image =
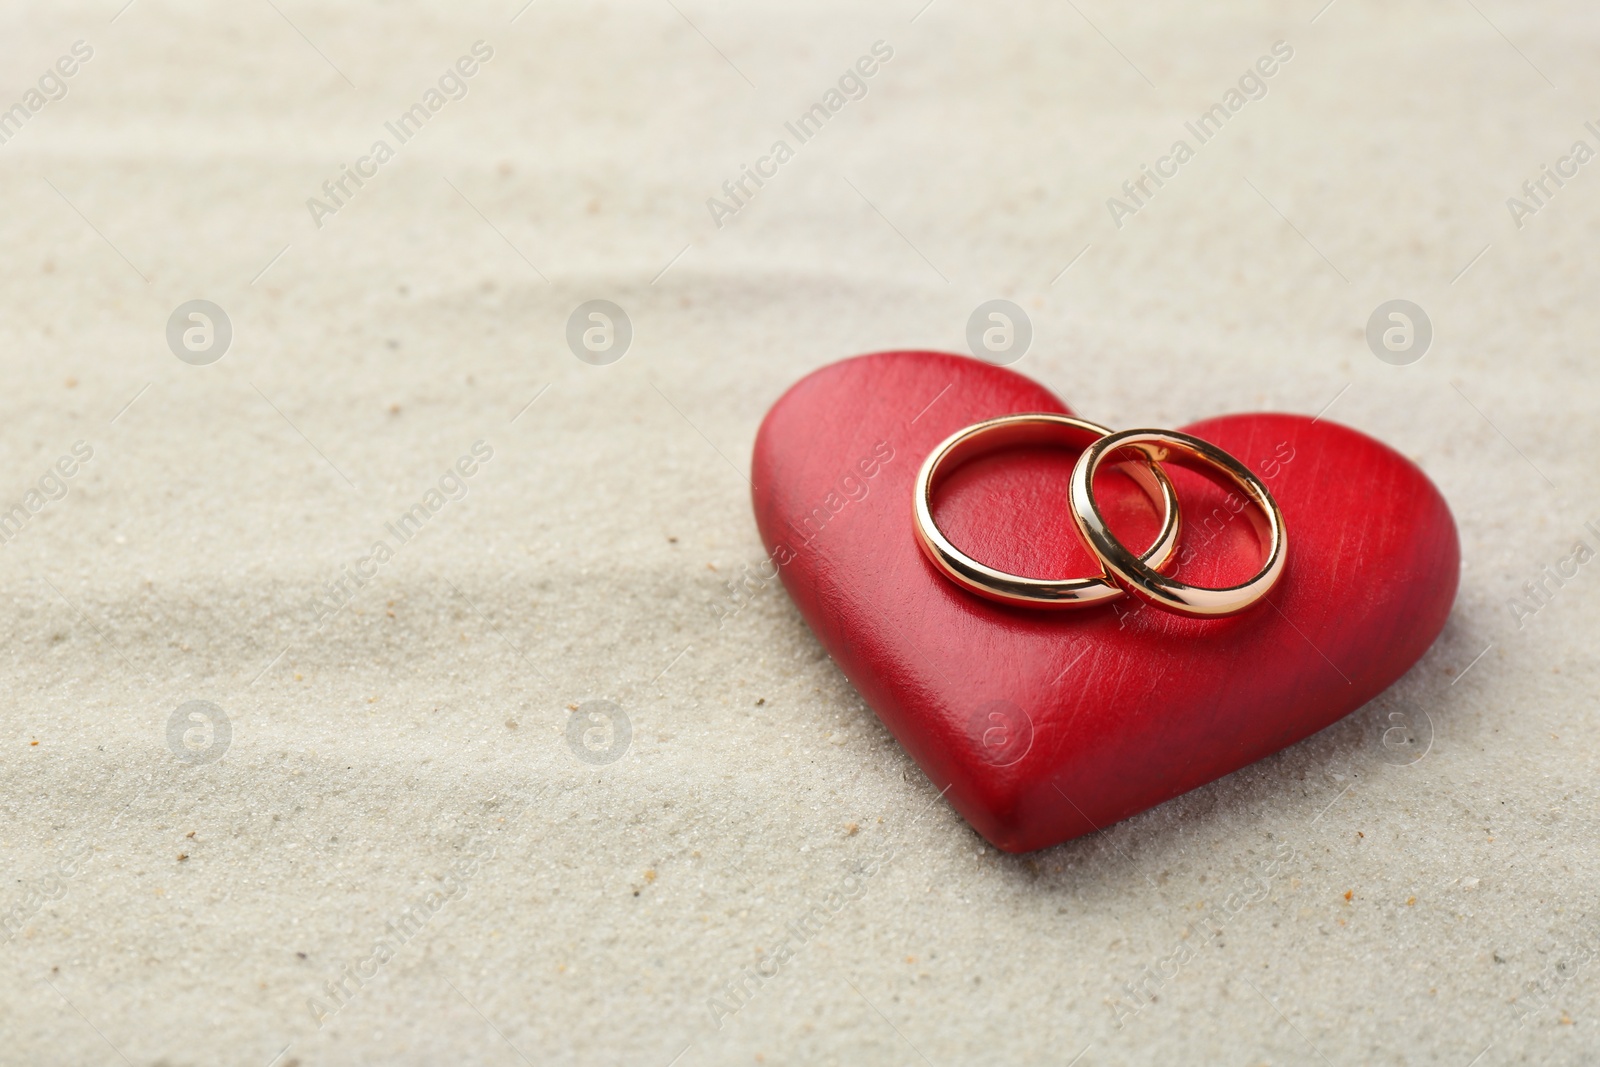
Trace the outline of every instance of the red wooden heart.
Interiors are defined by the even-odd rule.
[[[1123,600],[1108,608],[1058,614],[1006,607],[971,596],[943,578],[921,554],[911,524],[911,492],[918,465],[939,441],[965,425],[1009,412],[1069,410],[1043,386],[1006,369],[942,353],[902,351],[858,357],[823,368],[794,385],[769,411],[756,439],[752,473],[757,524],[787,589],[817,637],[897,739],[975,829],[999,848],[1016,853],[1046,847],[1104,827],[1231,772],[1322,729],[1376,696],[1421,657],[1445,624],[1457,587],[1460,551],[1453,519],[1440,493],[1415,465],[1382,443],[1332,422],[1285,414],[1231,414],[1184,428],[1240,457],[1267,484],[1281,506],[1288,538],[1288,565],[1269,601],[1228,620],[1190,620]],[[990,565],[1045,578],[1094,572],[1065,506],[1073,453],[1028,448],[977,459],[950,476],[935,503],[936,519],[957,545]],[[1180,577],[1218,586],[1248,576],[1260,559],[1255,532],[1212,481],[1169,464],[1185,512]],[[1106,472],[1096,491],[1124,543],[1142,551],[1157,527],[1153,509],[1122,475]]]

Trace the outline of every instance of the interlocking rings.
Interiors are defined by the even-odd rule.
[[[1268,594],[1282,575],[1288,545],[1282,514],[1265,484],[1235,457],[1206,441],[1177,431],[1142,429],[1114,432],[1084,420],[1052,413],[1020,413],[987,420],[953,433],[931,452],[918,472],[913,499],[913,518],[918,541],[926,555],[945,577],[971,593],[1006,604],[1043,609],[1080,608],[1103,604],[1129,593],[1158,608],[1188,617],[1213,618],[1242,613]],[[932,516],[933,495],[944,476],[976,456],[1009,446],[1060,442],[1083,448],[1069,482],[1066,503],[1083,540],[1103,567],[1100,576],[1044,580],[1011,574],[983,564],[960,550],[939,529]],[[1181,526],[1180,505],[1161,463],[1176,462],[1233,483],[1253,507],[1247,509],[1264,551],[1264,562],[1248,581],[1222,589],[1194,586],[1166,574],[1177,548]],[[1152,546],[1136,556],[1109,529],[1093,493],[1094,475],[1106,461],[1121,466],[1163,511],[1162,526]]]

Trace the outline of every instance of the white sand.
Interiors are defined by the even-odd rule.
[[[0,16],[0,106],[8,106],[80,38],[95,54],[1,152],[0,503],[9,509],[80,439],[94,456],[0,554],[6,669],[0,676],[1,917],[17,931],[0,949],[0,1061],[9,1064],[646,1064],[1062,1063],[1334,1063],[1582,1063],[1600,1058],[1595,705],[1600,564],[1590,564],[1519,630],[1507,602],[1600,516],[1593,357],[1600,167],[1586,166],[1519,232],[1504,200],[1590,132],[1600,22],[1589,4],[1333,4],[1188,5],[977,5],[954,0],[781,9],[698,0],[612,4],[485,4],[209,4],[11,3]],[[968,312],[993,296],[1024,304],[1037,334],[1022,369],[1101,422],[1173,424],[1231,409],[1322,410],[1420,461],[1457,509],[1466,564],[1457,612],[1436,648],[1384,700],[1302,745],[1099,835],[1027,857],[997,855],[950,811],[864,707],[775,588],[718,630],[725,581],[761,557],[742,474],[762,412],[795,378],[833,359],[894,345],[962,349]],[[1104,203],[1281,38],[1295,58],[1120,231]],[[720,231],[704,203],[881,38],[895,57]],[[480,38],[494,58],[319,231],[304,204]],[[495,452],[452,501],[319,631],[309,602],[480,439]],[[307,1005],[468,857],[494,851],[320,1030]],[[780,946],[787,927],[888,847],[877,874],[716,1030],[707,999]],[[1432,352],[1412,367],[1380,364],[1361,336],[1371,309],[1396,296],[1422,303],[1438,329]],[[236,335],[225,359],[199,368],[173,358],[163,332],[173,308],[201,296],[225,307]],[[636,337],[620,363],[589,367],[564,346],[568,312],[591,297],[624,305]],[[580,762],[566,743],[567,705],[595,698],[626,709],[632,744],[609,766]],[[220,761],[186,766],[167,747],[168,717],[192,699],[223,708],[233,737]],[[1434,744],[1416,766],[1386,764],[1378,733],[1400,697],[1428,712]],[[1282,844],[1296,857],[1259,889],[1251,879]],[[1220,929],[1207,923],[1236,891],[1256,897]],[[1116,1026],[1139,980],[1157,999]]]

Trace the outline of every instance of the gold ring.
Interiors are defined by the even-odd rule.
[[[1010,574],[982,564],[957,548],[938,528],[932,516],[932,494],[947,473],[973,457],[1008,446],[1065,440],[1082,447],[1107,437],[1109,429],[1077,418],[1050,413],[1025,413],[1005,416],[974,424],[948,437],[929,455],[920,468],[914,490],[913,511],[918,541],[931,562],[956,584],[973,593],[1001,603],[1047,609],[1079,608],[1105,603],[1125,595],[1104,569],[1097,578],[1041,579]],[[1164,472],[1153,463],[1129,463],[1129,474],[1163,509],[1163,525],[1154,543],[1139,560],[1154,572],[1166,567],[1175,553],[1180,529],[1179,509],[1174,489]]]
[[[1111,573],[1125,588],[1150,604],[1181,615],[1197,618],[1212,618],[1240,613],[1267,594],[1282,575],[1287,539],[1281,512],[1266,486],[1234,456],[1198,438],[1175,431],[1138,429],[1117,432],[1092,443],[1077,460],[1070,484],[1069,499],[1073,517],[1083,537]],[[1184,465],[1206,465],[1229,479],[1257,506],[1249,514],[1266,553],[1263,565],[1252,578],[1242,584],[1218,589],[1193,586],[1162,575],[1122,545],[1110,531],[1094,499],[1092,485],[1095,472],[1105,458],[1123,449],[1138,452],[1153,464],[1172,460]]]

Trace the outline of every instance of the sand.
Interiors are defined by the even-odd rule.
[[[0,674],[0,1062],[22,1064],[340,1064],[1583,1063],[1600,1056],[1595,705],[1600,562],[1548,581],[1600,513],[1593,345],[1600,174],[1571,155],[1595,111],[1596,14],[1584,5],[1310,3],[1109,5],[619,3],[186,4],[12,3],[0,17],[0,105],[30,112],[1,148],[0,505],[29,519],[0,549],[5,668]],[[1103,833],[1025,857],[997,854],[942,803],[772,586],[719,626],[730,580],[761,559],[744,473],[761,415],[792,381],[831,360],[892,346],[965,350],[968,315],[995,297],[1026,308],[1035,337],[1016,367],[1103,423],[1175,425],[1227,410],[1323,411],[1415,457],[1455,507],[1466,560],[1458,606],[1439,643],[1387,696],[1319,736]],[[1367,318],[1392,298],[1424,307],[1435,334],[1421,361],[1390,366],[1367,348]],[[621,359],[597,366],[568,349],[568,316],[590,299],[623,307],[633,335]],[[233,336],[222,358],[196,366],[168,346],[168,318],[197,298],[224,310]],[[1282,42],[1293,52],[1205,144],[1185,129]],[[786,129],[866,57],[873,73],[804,144]],[[1432,744],[1419,762],[1396,762],[1381,738],[1396,708],[1419,708]],[[1112,211],[1145,164],[1177,173]],[[722,189],[749,166],[776,172],[733,204]],[[1527,197],[1544,164],[1571,175]],[[1161,164],[1183,137],[1193,158]]]

